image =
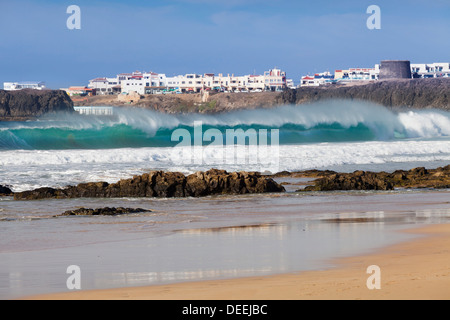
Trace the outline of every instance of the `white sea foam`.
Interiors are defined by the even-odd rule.
[[[186,161],[186,155],[194,150],[179,147],[172,148],[149,148],[93,150],[24,151],[6,151],[0,152],[0,174],[2,178],[2,183],[12,185],[16,191],[43,186],[61,186],[89,181],[103,181],[112,182],[154,169],[176,171],[190,173],[200,170],[207,170],[213,167],[225,169],[230,171],[241,170],[249,170],[264,171],[265,167],[259,163],[252,163],[248,158],[256,155],[247,153],[247,160],[244,154],[237,154],[236,158],[232,163],[224,161],[222,150],[212,147],[204,147],[195,151],[200,152],[203,163]],[[279,157],[279,166],[270,171],[290,171],[310,169],[314,168],[325,169],[340,166],[357,167],[363,165],[368,166],[385,165],[388,171],[393,163],[438,162],[450,162],[450,140],[446,139],[425,141],[384,141],[353,143],[325,143],[305,145],[285,145],[279,146],[279,154],[272,153],[271,157]]]

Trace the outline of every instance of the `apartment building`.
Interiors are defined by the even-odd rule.
[[[275,68],[268,71],[264,72],[265,84],[265,89],[271,91],[281,91],[285,89],[286,87],[286,72],[283,71],[277,68]]]
[[[102,78],[96,78],[89,81],[88,89],[89,88],[94,89],[96,93],[96,95],[100,95],[115,94],[120,93],[121,89],[121,87],[117,78],[118,77],[114,78],[100,77]]]
[[[123,73],[119,74],[114,77],[101,77],[90,80],[89,83],[88,88],[95,89],[97,95],[118,94],[122,91],[122,82],[132,80],[140,80],[143,76],[143,72],[136,71],[132,73]]]
[[[152,72],[142,72],[136,71],[132,73],[122,73],[110,78],[106,77],[96,78],[89,81],[88,88],[94,89],[97,94],[115,94],[122,93],[126,94],[135,92],[141,95],[146,94],[153,94],[170,92],[189,93],[197,93],[203,90],[209,90],[235,92],[255,92],[268,90],[273,91],[281,91],[286,88],[288,82],[292,86],[294,82],[290,79],[286,79],[286,72],[276,68],[267,71],[262,75],[254,75],[236,76],[233,74],[217,74],[207,73],[202,75],[193,73],[168,77],[164,74],[160,74]]]
[[[225,75],[221,73],[217,75],[211,73],[207,73],[202,75],[198,74],[189,74],[166,78],[166,85],[169,90],[172,89],[182,93],[192,93],[199,92],[202,90],[211,90],[233,92],[254,92],[267,90],[278,91],[284,90],[286,87],[287,81],[285,72],[278,69],[273,69],[264,73],[264,75],[252,75],[236,76],[233,74],[229,74]]]
[[[304,87],[307,86],[318,86],[332,83],[334,81],[334,77],[331,73],[327,71],[328,72],[318,73],[314,74],[314,76],[303,76],[300,81],[300,86]]]
[[[359,81],[378,80],[379,76],[379,65],[375,65],[375,68],[352,68],[339,70],[335,70],[334,80],[339,81]]]
[[[150,94],[157,93],[161,92],[167,88],[167,79],[165,74],[160,74],[152,72],[142,73],[138,75],[133,76],[121,81],[121,92],[126,93],[135,92],[139,94]]]
[[[46,88],[45,83],[43,82],[39,82],[25,81],[23,82],[4,82],[4,90],[13,91],[25,89],[29,89],[42,90]]]
[[[450,77],[450,63],[431,63],[429,64],[411,64],[411,71],[414,79],[415,78],[429,78],[446,77]]]

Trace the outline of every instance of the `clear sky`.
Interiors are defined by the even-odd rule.
[[[259,74],[276,66],[283,69],[297,84],[302,75],[353,67],[372,67],[384,59],[407,59],[413,63],[450,62],[450,0],[327,0],[167,0],[153,1],[81,0],[61,1],[39,0],[34,1],[16,0],[0,0],[0,88],[4,81],[45,81],[48,87],[57,88],[75,85],[87,85],[89,80],[99,76],[114,76],[120,72],[151,71],[173,75],[189,73]],[[375,4],[381,8],[381,30],[369,30],[365,24],[370,15],[366,13],[368,6]],[[67,7],[74,4],[81,8],[81,30],[69,30],[65,24],[70,15],[66,13]]]

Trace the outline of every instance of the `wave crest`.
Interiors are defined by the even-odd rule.
[[[450,136],[450,112],[435,110],[419,110],[396,113],[382,106],[360,101],[344,101],[336,100],[295,106],[289,105],[268,109],[242,110],[218,114],[164,114],[142,108],[114,108],[114,117],[87,116],[62,114],[41,119],[38,121],[0,124],[0,150],[32,149],[43,150],[127,148],[131,147],[164,147],[177,145],[170,140],[174,129],[183,128],[193,133],[195,122],[201,121],[204,130],[215,128],[223,132],[227,129],[280,129],[280,144],[298,144],[327,142],[378,141],[418,138],[430,139]]]

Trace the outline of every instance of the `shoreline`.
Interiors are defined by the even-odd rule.
[[[450,241],[450,223],[421,226],[401,231],[416,234],[417,238],[382,248],[366,254],[338,259],[334,262],[336,266],[330,269],[220,280],[211,280],[139,287],[127,287],[114,289],[94,290],[37,295],[20,298],[26,300],[193,300],[339,300],[354,300],[358,299],[391,300],[406,299],[411,300],[434,299],[445,300],[450,298]],[[368,290],[366,282],[370,275],[366,273],[367,266],[378,265],[381,270],[381,290]]]

